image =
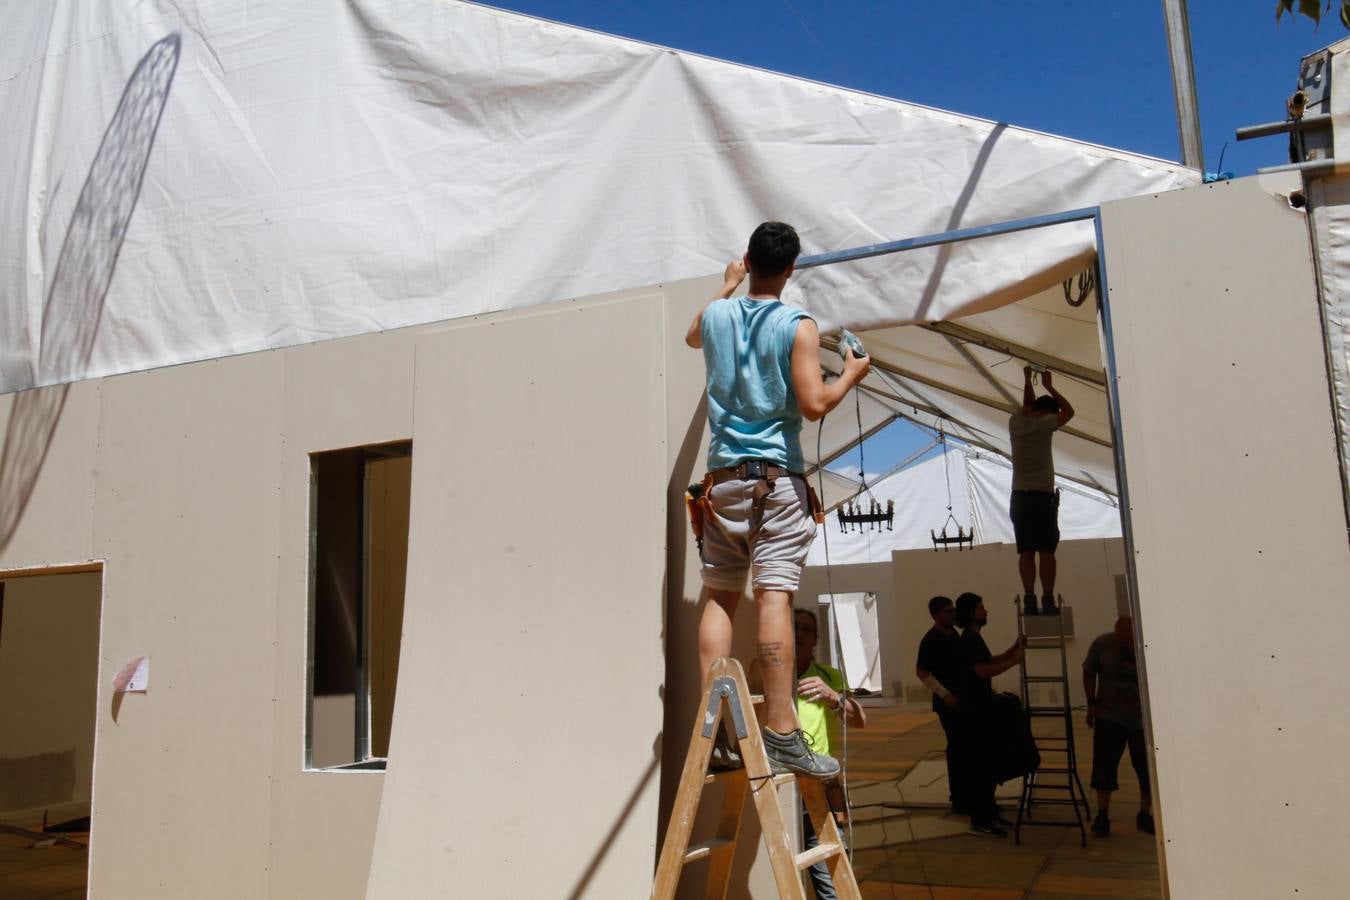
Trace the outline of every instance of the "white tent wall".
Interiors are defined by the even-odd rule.
[[[1011,488],[1011,464],[999,457],[949,445],[946,451],[875,481],[870,491],[884,509],[888,501],[894,501],[895,517],[892,527],[841,530],[836,510],[829,512],[808,555],[807,565],[822,566],[828,561],[836,566],[885,561],[894,550],[933,549],[932,533],[955,535],[959,526],[969,533],[973,527],[975,544],[1014,543],[1012,525],[1007,512]],[[1120,537],[1120,514],[1112,498],[1100,492],[1057,478],[1061,499],[1059,517],[1062,540]],[[954,522],[947,521],[949,499]]]
[[[808,253],[1091,205],[1098,201],[1194,183],[1195,173],[1168,163],[462,3],[436,0],[363,0],[341,5],[59,1],[42,4],[9,3],[0,10],[0,112],[12,138],[0,144],[0,297],[0,391],[33,385],[45,297],[77,195],[128,75],[145,49],[171,31],[182,35],[182,56],[87,368],[74,362],[42,379],[64,381],[360,333],[716,272],[743,245],[750,227],[768,216],[796,222]],[[1079,225],[889,258],[869,265],[805,272],[798,297],[824,325],[878,326],[975,313],[1053,285],[1081,268],[1093,251],[1091,227]]]
[[[953,598],[967,590],[984,596],[991,620],[984,636],[997,653],[1014,641],[1016,629],[1012,600],[1019,589],[1014,547],[991,543],[963,551],[897,550],[889,562],[806,568],[795,605],[810,606],[821,593],[853,591],[876,591],[882,693],[915,708],[926,708],[931,694],[913,677],[919,640],[932,625],[926,602],[936,594]],[[1121,539],[1063,541],[1056,554],[1059,572],[1057,589],[1073,607],[1075,636],[1068,643],[1071,700],[1077,705],[1083,704],[1081,679],[1073,677],[1091,639],[1110,629],[1125,603],[1125,569]],[[998,689],[1018,690],[1016,669],[996,681]]]
[[[977,538],[981,542],[1015,544],[1015,537],[1008,511],[1012,486],[1011,464],[1008,460],[983,454],[967,454],[966,468]],[[1055,482],[1060,493],[1058,520],[1061,540],[1071,540],[1121,537],[1121,521],[1118,507],[1113,498],[1103,492],[1075,484],[1058,476]]]
[[[1350,711],[1309,686],[1340,683],[1345,673],[1343,635],[1350,630],[1350,608],[1344,601],[1350,568],[1327,365],[1305,212],[1291,208],[1287,197],[1303,186],[1298,175],[1287,172],[1103,205],[1102,218],[1140,629],[1151,722],[1166,883],[1170,897],[1340,896],[1350,875],[1341,835],[1348,784],[1341,758],[1350,736]]]

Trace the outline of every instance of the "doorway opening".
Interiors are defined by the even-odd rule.
[[[1013,895],[1065,891],[1065,871],[1096,890],[1161,897],[1162,848],[1138,813],[1154,804],[1153,763],[1125,475],[1120,445],[1103,249],[1097,232],[1097,260],[1034,296],[955,319],[865,331],[859,335],[873,357],[868,379],[818,429],[802,434],[803,446],[817,447],[818,469],[807,474],[823,497],[827,518],[803,577],[800,605],[813,605],[831,592],[869,590],[876,594],[880,697],[864,697],[868,725],[849,739],[854,865],[860,880],[882,882],[902,891],[937,885],[1014,891]],[[1091,783],[1094,743],[1101,729],[1089,727],[1083,673],[1094,642],[1113,633],[1117,618],[1134,616],[1134,636],[1116,644],[1135,668],[1144,763],[1137,777],[1128,755],[1116,765],[1117,789],[1109,791],[1111,839],[1070,828],[1022,828],[1019,840],[970,834],[970,818],[953,813],[945,731],[915,664],[920,641],[932,625],[927,602],[938,595],[954,599],[966,591],[982,596],[990,618],[980,633],[994,655],[1009,649],[1023,631],[1064,647],[1036,662],[1033,683],[1023,685],[1015,667],[992,678],[992,690],[1015,693],[1027,709],[1064,708],[1058,724],[1076,749],[1074,764],[1046,763],[1050,767],[1072,768],[1086,791],[1090,817],[1101,808]],[[1011,487],[1009,420],[1023,405],[1023,367],[1032,369],[1033,395],[1045,394],[1047,380],[1071,399],[1078,415],[1053,438],[1061,540],[1055,589],[1068,607],[1058,616],[1018,619],[1022,586],[1009,511]],[[1017,232],[1093,225],[1099,212],[1085,210],[806,257],[797,268],[858,267],[884,297],[887,257],[969,241],[1004,241]],[[848,505],[896,509],[894,525],[885,532],[851,528],[836,512]],[[955,550],[934,540],[937,528],[952,517],[975,533],[975,547]],[[1021,801],[1021,778],[1006,782],[996,797],[1002,815],[1015,820]],[[926,436],[885,457],[877,449],[897,427]],[[835,616],[821,619],[839,623],[838,645],[863,644],[865,629]],[[837,374],[841,367],[830,340],[822,338],[822,369]],[[1057,341],[1037,341],[1037,316],[1055,320]],[[1038,740],[1051,736],[1048,719],[1031,720]],[[1033,806],[1033,817],[1050,819],[1053,809]],[[1098,532],[1074,532],[1091,520]],[[968,865],[976,851],[985,867]]]
[[[0,896],[77,896],[86,890],[91,829],[94,753],[97,722],[102,596],[102,566],[96,565],[0,573],[0,851],[25,851],[5,855],[6,865],[0,869]]]

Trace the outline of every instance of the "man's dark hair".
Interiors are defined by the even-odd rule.
[[[1033,411],[1041,411],[1058,414],[1060,410],[1060,403],[1052,396],[1047,394],[1036,398],[1032,406]]]
[[[794,617],[798,615],[804,615],[810,617],[814,628],[818,631],[818,619],[816,613],[808,608],[800,607],[793,610]]]
[[[955,623],[964,629],[971,623],[974,611],[983,601],[982,596],[969,592],[964,592],[957,597],[955,604]]]
[[[936,615],[941,609],[952,605],[953,601],[948,597],[939,595],[932,597],[928,603],[928,610],[931,615]]]
[[[781,275],[796,259],[800,253],[800,241],[793,227],[783,222],[763,222],[757,227],[750,237],[747,250],[748,264],[751,273],[758,276],[771,277]]]

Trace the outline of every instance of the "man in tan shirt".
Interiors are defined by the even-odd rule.
[[[1054,480],[1054,465],[1051,443],[1054,432],[1065,425],[1074,415],[1072,405],[1053,387],[1051,371],[1043,372],[1042,383],[1048,394],[1036,398],[1032,383],[1032,370],[1028,365],[1024,370],[1023,405],[1010,417],[1009,426],[1013,473],[1010,511],[1019,558],[1018,564],[1023,590],[1024,614],[1058,614],[1054,593],[1056,570],[1055,552],[1059,541],[1058,516],[1059,499]],[[1035,580],[1038,569],[1041,577],[1041,607],[1037,607]]]

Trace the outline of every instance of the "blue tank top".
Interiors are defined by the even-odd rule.
[[[799,437],[802,419],[791,380],[791,352],[799,320],[809,317],[803,310],[787,306],[777,300],[752,300],[745,296],[714,301],[702,314],[702,342],[707,378],[708,419],[711,435],[707,466],[710,470],[733,466],[746,459],[766,459],[797,473],[804,469]]]

